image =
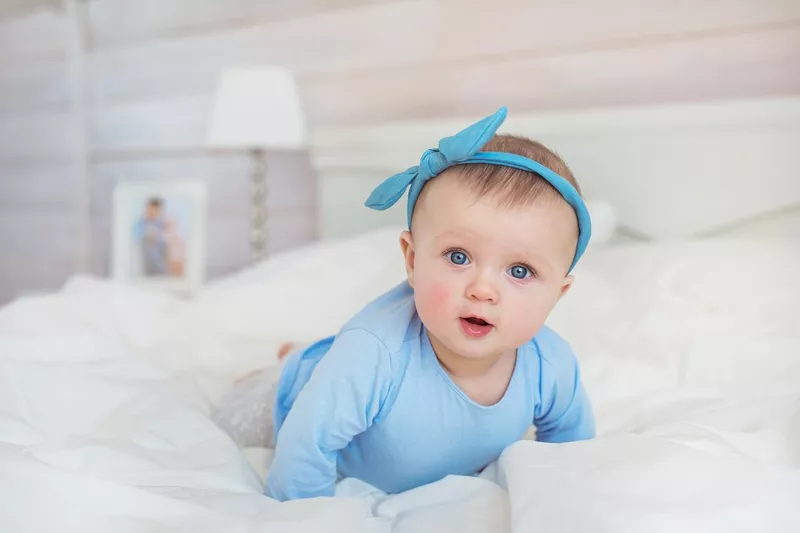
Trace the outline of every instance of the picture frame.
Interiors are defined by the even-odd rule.
[[[167,291],[186,296],[194,294],[203,285],[205,276],[207,225],[207,186],[204,182],[188,180],[178,181],[165,180],[144,182],[119,182],[113,191],[111,277],[116,282],[148,288]]]

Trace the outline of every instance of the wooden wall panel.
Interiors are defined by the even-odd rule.
[[[166,35],[206,32],[215,30],[222,26],[242,24],[252,24],[252,20],[279,20],[311,14],[320,11],[339,9],[351,6],[376,2],[376,0],[272,0],[264,1],[242,0],[139,0],[102,0],[90,2],[88,6],[88,21],[90,37],[95,45],[106,45],[158,37]]]
[[[69,112],[52,112],[22,114],[0,118],[0,165],[9,160],[37,160],[56,159],[67,161],[74,156],[74,140]]]
[[[62,262],[71,264],[74,253],[74,245],[79,236],[79,229],[74,215],[70,210],[24,208],[26,209],[4,209],[0,214],[0,243],[3,243],[2,253],[3,257],[14,257],[25,260],[48,261],[58,256],[66,259]]]
[[[32,11],[39,9],[57,8],[60,0],[0,0],[0,20],[17,17],[28,14]]]
[[[73,211],[39,205],[34,207],[28,206],[18,206],[12,209],[5,207],[0,208],[0,283],[0,302],[6,302],[25,293],[58,289],[75,270],[74,254],[80,235],[78,222]]]
[[[46,109],[61,111],[67,108],[69,101],[69,90],[66,77],[67,65],[63,59],[47,59],[42,61],[29,62],[22,60],[15,64],[0,67],[0,118],[4,115],[18,115]]]
[[[111,269],[112,229],[110,216],[106,214],[99,214],[92,216],[90,228],[91,235],[90,240],[92,244],[90,254],[90,268],[92,272],[100,276],[106,276],[110,275]]]
[[[306,88],[305,99],[310,113],[319,124],[369,123],[417,117],[463,115],[492,112],[498,105],[505,104],[517,111],[526,111],[583,107],[751,97],[780,94],[796,94],[800,89],[800,53],[800,26],[789,29],[733,36],[716,37],[693,41],[672,41],[634,48],[610,49],[540,58],[520,58],[465,65],[374,73],[322,81]]]
[[[305,104],[315,125],[369,123],[432,116],[438,117],[492,112],[496,106],[505,104],[518,111],[745,97],[800,92],[800,68],[792,69],[788,65],[800,65],[800,28],[794,28],[735,36],[712,37],[698,41],[658,43],[644,47],[604,50],[542,58],[509,59],[439,68],[420,68],[333,78],[303,85]],[[95,151],[147,150],[162,147],[187,150],[202,147],[210,104],[209,98],[150,99],[140,103],[103,106],[96,109],[92,141]]]
[[[81,238],[80,221],[74,208],[79,192],[74,171],[69,163],[74,151],[67,108],[65,54],[63,49],[65,34],[64,20],[59,11],[51,8],[55,2],[1,0],[0,9],[0,250],[0,304],[24,292],[57,289],[75,269],[75,254]]]
[[[18,211],[22,209],[60,209],[66,211],[72,208],[80,199],[81,190],[79,180],[70,166],[58,161],[38,160],[33,160],[15,163],[9,162],[0,163],[0,211],[14,209]]]
[[[64,57],[64,41],[66,37],[66,31],[65,20],[60,10],[42,7],[25,11],[8,18],[0,19],[0,66],[0,70],[23,59],[33,59],[45,57]]]
[[[608,0],[596,11],[583,2],[471,1],[419,0],[383,3],[273,23],[176,38],[155,40],[130,46],[100,49],[91,57],[92,78],[90,92],[96,100],[154,97],[178,94],[200,94],[212,90],[220,70],[226,65],[273,62],[291,67],[303,78],[334,78],[391,73],[413,79],[415,68],[468,68],[474,61],[482,64],[524,58],[542,58],[603,49],[635,48],[665,41],[684,41],[712,36],[730,36],[755,30],[776,29],[800,22],[800,2],[785,0],[762,2],[754,0],[718,0],[665,2],[654,0]],[[637,70],[640,75],[647,74],[639,64]]]
[[[114,152],[118,153],[131,152],[158,152],[193,149],[205,149],[205,139],[210,113],[211,98],[171,98],[160,100],[146,100],[112,106],[96,106],[91,110],[89,142],[93,153]]]

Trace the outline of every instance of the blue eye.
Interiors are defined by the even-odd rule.
[[[511,276],[517,279],[524,279],[532,275],[530,269],[524,266],[520,265],[516,265],[512,267],[508,271]]]
[[[464,265],[468,263],[468,259],[465,253],[461,251],[456,250],[456,251],[447,252],[447,256],[450,261],[451,262],[456,265]]]

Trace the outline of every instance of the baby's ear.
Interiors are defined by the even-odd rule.
[[[574,276],[569,275],[565,277],[560,290],[559,299],[565,295],[571,287],[574,281]]]
[[[413,288],[413,278],[415,254],[412,235],[408,230],[404,230],[401,234],[400,241],[401,250],[404,257],[405,267],[409,283]]]

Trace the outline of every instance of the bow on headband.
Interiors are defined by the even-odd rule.
[[[408,187],[407,220],[410,229],[414,206],[421,191],[426,182],[454,165],[467,164],[491,164],[511,167],[532,172],[540,176],[551,184],[573,208],[578,219],[579,235],[576,251],[570,271],[573,269],[584,252],[591,236],[591,220],[587,209],[577,190],[565,179],[547,167],[531,159],[519,155],[501,152],[480,152],[480,150],[494,135],[507,116],[507,108],[501,107],[497,112],[475,123],[453,136],[439,140],[438,149],[429,149],[424,152],[419,164],[388,178],[374,189],[365,203],[367,207],[377,210],[385,210],[394,205],[403,195]]]

